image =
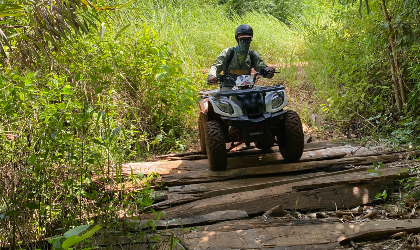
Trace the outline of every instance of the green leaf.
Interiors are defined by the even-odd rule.
[[[95,94],[97,94],[101,93],[104,88],[105,87],[101,86],[95,89]]]
[[[156,74],[155,78],[158,80],[160,80],[164,78],[165,76],[166,78],[166,73],[159,73],[161,74]]]
[[[18,214],[20,214],[20,212],[16,210],[12,211],[10,211],[5,213],[4,216],[4,217],[8,217]]]
[[[168,65],[162,65],[161,68],[166,72],[170,74],[174,73],[174,70]]]
[[[130,27],[131,24],[128,24],[121,29],[120,30],[116,35],[115,34],[114,40],[117,40],[126,29]]]
[[[112,73],[113,71],[109,66],[105,66],[102,70],[102,73]]]
[[[34,202],[29,202],[31,203],[26,203],[28,204],[24,205],[30,209],[38,209],[39,207],[39,205],[38,204]]]
[[[68,95],[72,94],[71,87],[70,85],[65,85],[62,90],[62,94]]]
[[[31,154],[31,155],[28,160],[31,165],[33,165],[35,162],[36,158],[35,154]]]
[[[68,237],[79,235],[81,233],[82,233],[87,230],[90,226],[91,225],[81,225],[71,229],[64,233],[64,237],[66,238],[70,238]]]
[[[96,225],[96,226],[81,236],[75,235],[73,235],[69,237],[63,242],[62,247],[63,249],[67,249],[75,244],[76,244],[90,237],[96,232],[101,229],[101,227],[100,225]],[[88,226],[89,228],[89,225],[85,225]]]
[[[114,129],[112,133],[110,138],[110,142],[113,140],[116,134],[121,128],[122,127],[116,127],[118,128]]]

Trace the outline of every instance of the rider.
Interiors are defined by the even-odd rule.
[[[211,66],[208,77],[208,82],[213,83],[217,82],[217,76],[223,71],[225,75],[231,75],[235,80],[240,75],[250,75],[253,67],[258,73],[267,72],[264,76],[268,78],[273,77],[275,71],[274,67],[268,67],[264,62],[257,52],[249,49],[253,34],[253,28],[249,25],[243,24],[238,26],[235,32],[235,38],[238,44],[236,47],[228,48],[222,51],[216,59],[215,63]],[[228,81],[224,81],[220,84],[221,90],[229,90],[234,87],[234,83]]]

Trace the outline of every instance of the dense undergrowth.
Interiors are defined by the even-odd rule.
[[[255,12],[238,16],[227,7],[204,1],[147,1],[125,5],[121,2],[99,1],[93,5],[79,0],[33,2],[28,0],[16,5],[12,0],[0,5],[0,11],[6,18],[0,19],[2,35],[2,57],[0,81],[1,96],[0,155],[0,246],[15,248],[46,248],[48,239],[78,225],[100,224],[106,231],[121,227],[120,218],[135,216],[153,203],[154,193],[149,187],[158,174],[144,175],[135,173],[128,178],[120,176],[121,164],[128,161],[142,161],[154,154],[185,149],[187,143],[195,137],[197,91],[205,86],[202,70],[208,68],[218,53],[226,47],[235,46],[233,33],[236,26],[242,23],[249,23],[254,26],[258,40],[252,45],[270,62],[280,61],[296,51],[299,44],[288,27],[273,17]],[[54,247],[68,246],[64,238],[54,238]],[[270,45],[274,42],[283,49]],[[131,188],[124,188],[127,183]]]
[[[355,1],[343,1],[327,3],[323,1],[306,1],[305,14],[295,21],[294,26],[305,39],[305,43],[307,47],[305,59],[310,63],[305,71],[321,105],[319,112],[333,123],[349,133],[364,135],[377,140],[382,140],[396,146],[402,144],[419,144],[420,140],[418,136],[420,129],[418,98],[420,82],[419,68],[420,50],[420,37],[418,9],[420,3],[416,1],[386,1],[387,8],[390,16],[390,23],[386,22],[380,0],[368,1],[369,7],[362,5]],[[401,79],[401,85],[394,87],[391,65],[394,65],[395,59],[398,63],[400,73],[393,76]],[[403,88],[406,101],[402,100],[402,107],[398,107],[396,99],[403,99],[400,93]],[[396,49],[392,51],[391,38]]]
[[[414,1],[389,1],[399,48],[398,55],[407,98],[404,111],[399,111],[395,103],[389,63],[389,41],[386,27],[378,0],[370,1],[370,15],[356,4],[343,1],[332,3],[314,0],[296,1],[265,1],[260,5],[255,1],[211,1],[193,0],[185,1],[136,1],[128,4],[124,1],[95,1],[95,5],[80,0],[34,2],[26,0],[17,5],[12,0],[0,5],[0,28],[2,61],[0,67],[0,149],[0,246],[32,248],[32,243],[46,244],[44,240],[77,225],[97,223],[110,230],[119,226],[119,218],[134,216],[153,203],[154,192],[144,183],[152,183],[157,174],[146,176],[141,174],[123,178],[119,174],[123,162],[145,160],[154,154],[185,150],[188,143],[196,139],[197,91],[206,87],[204,72],[224,48],[235,46],[234,31],[239,24],[248,23],[254,28],[254,39],[251,48],[259,52],[267,63],[285,66],[277,79],[290,87],[295,98],[292,108],[297,108],[306,122],[312,112],[320,113],[333,124],[349,127],[352,123],[361,125],[352,129],[379,139],[386,138],[391,144],[418,143],[417,135],[419,131],[418,95],[420,91],[419,40],[418,17],[415,13],[418,3]],[[128,191],[122,191],[128,182],[136,184]],[[295,62],[307,62],[308,66],[296,66]]]

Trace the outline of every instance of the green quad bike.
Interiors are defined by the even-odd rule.
[[[234,148],[244,143],[249,147],[252,141],[257,148],[267,152],[277,142],[280,152],[285,160],[289,162],[296,162],[301,158],[304,147],[304,135],[300,118],[296,112],[289,110],[284,110],[287,104],[287,98],[284,86],[258,86],[254,85],[260,75],[266,76],[268,72],[255,73],[253,77],[246,75],[238,76],[236,80],[229,76],[220,76],[215,83],[207,84],[218,84],[224,81],[231,81],[236,86],[227,91],[209,90],[200,92],[201,98],[199,103],[200,111],[198,124],[199,128],[201,153],[207,155],[210,169],[214,171],[227,170],[227,153]],[[226,143],[231,143],[230,149],[226,148]]]

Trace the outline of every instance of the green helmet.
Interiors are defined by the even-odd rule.
[[[249,25],[243,24],[239,26],[238,26],[235,32],[235,38],[237,42],[239,38],[252,38],[253,36],[253,30],[251,26]]]

